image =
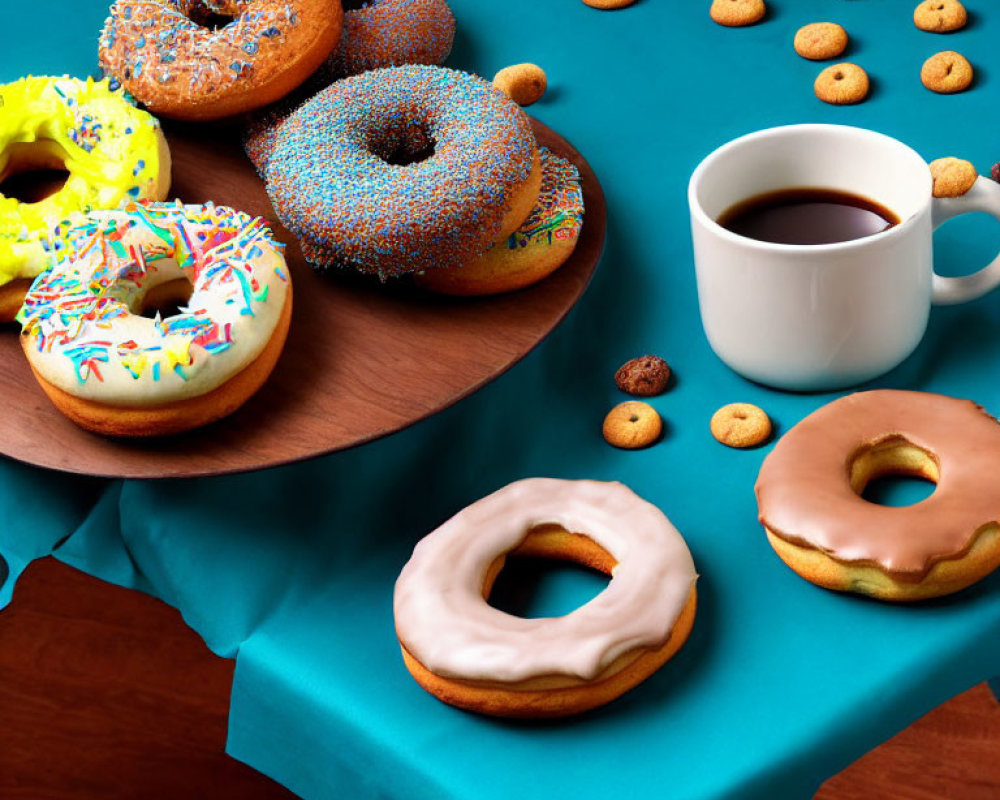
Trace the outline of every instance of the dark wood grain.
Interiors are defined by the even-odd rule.
[[[0,614],[0,798],[7,800],[97,800],[101,798],[183,798],[210,797],[216,800],[286,800],[295,796],[247,766],[224,755],[233,662],[214,656],[174,609],[146,595],[109,585],[51,559],[35,562],[18,583],[12,604]]]
[[[110,800],[211,797],[215,800],[286,800],[293,795],[264,776],[227,757],[223,751],[233,663],[213,656],[173,609],[142,594],[107,584],[48,558],[32,564],[18,584],[11,606],[0,613],[0,798],[7,800]],[[815,800],[995,800],[1000,797],[1000,707],[984,683],[941,706],[825,783]]]
[[[173,127],[167,130],[174,162],[172,195],[190,203],[211,200],[266,217],[281,240],[290,243],[287,256],[293,278],[295,306],[287,345],[270,380],[240,411],[211,426],[168,439],[127,441],[104,438],[79,429],[54,409],[33,380],[13,331],[0,332],[0,396],[18,398],[0,418],[0,454],[56,470],[114,477],[155,478],[223,474],[269,467],[348,448],[400,430],[460,400],[505,371],[538,344],[557,325],[584,292],[603,249],[606,211],[601,187],[589,165],[570,144],[536,120],[538,142],[573,161],[581,171],[586,211],[580,242],[570,261],[549,278],[523,291],[491,298],[450,298],[423,292],[401,282],[384,286],[376,280],[351,275],[319,276],[307,266],[294,239],[278,222],[263,187],[229,129],[221,127]]]
[[[970,800],[1000,800],[1000,706],[985,682],[939,707],[823,784],[814,800]]]

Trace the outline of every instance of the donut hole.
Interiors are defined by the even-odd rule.
[[[510,615],[528,619],[560,617],[570,613],[593,599],[607,587],[615,561],[606,551],[586,536],[569,532],[557,525],[543,525],[532,529],[521,545],[493,564],[484,583],[484,595],[491,606]]]
[[[142,299],[139,315],[148,318],[154,318],[158,315],[163,319],[183,313],[181,307],[186,306],[193,292],[193,284],[185,278],[177,278],[150,288]]]
[[[397,124],[385,127],[372,133],[367,143],[368,150],[387,164],[403,167],[422,162],[433,156],[435,152],[436,142],[428,125],[416,120],[404,120]]]
[[[238,13],[231,13],[224,3],[221,7],[213,7],[203,0],[194,0],[186,10],[186,16],[194,23],[200,27],[213,31],[225,28],[233,23],[238,17]]]
[[[22,203],[38,203],[61,190],[69,177],[69,172],[65,168],[66,152],[56,143],[45,139],[28,143],[17,143],[10,145],[5,154],[7,158],[6,163],[0,175],[0,194],[6,197]]]
[[[899,507],[913,505],[932,495],[940,478],[940,468],[936,457],[930,452],[899,436],[893,436],[862,448],[852,458],[849,467],[851,488],[863,499],[874,504]]]

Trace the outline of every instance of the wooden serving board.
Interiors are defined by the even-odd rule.
[[[263,185],[243,153],[233,130],[218,127],[170,128],[166,131],[173,159],[173,196],[191,204],[210,200],[266,217],[280,240],[289,244],[286,254],[294,286],[294,310],[288,340],[277,367],[264,387],[231,417],[183,435],[150,440],[116,440],[89,433],[75,426],[51,405],[31,375],[14,329],[0,331],[0,395],[8,400],[0,417],[0,454],[45,468],[100,476],[142,478],[191,477],[235,473],[284,464],[355,446],[403,429],[469,395],[521,359],[559,323],[582,294],[597,265],[603,247],[606,211],[601,186],[586,161],[567,141],[541,123],[533,121],[539,143],[576,163],[581,173],[586,210],[581,238],[571,260],[549,278],[521,292],[486,298],[452,298],[426,293],[402,283],[382,285],[377,280],[351,275],[320,276],[307,265],[293,237],[277,221]]]

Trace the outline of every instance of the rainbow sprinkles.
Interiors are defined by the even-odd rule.
[[[274,239],[264,220],[223,206],[133,202],[120,211],[95,212],[63,222],[54,231],[54,264],[33,282],[19,315],[32,366],[43,379],[74,395],[117,406],[136,406],[171,402],[209,392],[241,370],[261,352],[275,329],[290,287],[281,244]],[[147,294],[154,288],[183,278],[193,286],[188,302],[173,316],[140,317]]]

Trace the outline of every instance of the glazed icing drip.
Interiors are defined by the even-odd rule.
[[[299,24],[299,0],[268,3],[244,0],[118,0],[112,6],[99,39],[99,60],[102,68],[144,103],[165,91],[184,97],[199,97],[225,92],[230,86],[253,73],[256,55],[268,41],[281,39],[289,29]],[[231,22],[215,29],[198,25],[212,14],[233,17]]]
[[[1000,522],[1000,491],[996,488],[1000,467],[1000,424],[975,403],[941,395],[909,391],[879,390],[845,396],[815,411],[789,430],[765,459],[756,483],[760,522],[769,530],[790,542],[818,549],[838,561],[874,564],[903,580],[920,580],[937,561],[962,555],[971,546],[974,536],[984,525]],[[926,499],[909,507],[885,507],[864,500],[850,486],[850,466],[854,456],[865,447],[900,437],[933,455],[940,468],[937,489]]]
[[[0,195],[0,284],[16,278],[33,277],[47,265],[49,246],[48,232],[53,224],[73,213],[98,208],[114,208],[130,200],[153,199],[166,190],[166,181],[161,182],[161,171],[169,171],[169,161],[161,164],[160,135],[157,119],[128,103],[122,92],[110,91],[107,82],[83,81],[67,77],[30,77],[0,86],[0,176],[6,172],[13,148],[30,146],[47,150],[55,160],[64,162],[69,175],[63,188],[38,203],[24,203]]]
[[[408,651],[429,670],[441,676],[486,681],[514,682],[547,675],[564,675],[590,681],[622,655],[638,648],[655,648],[664,644],[687,602],[697,574],[685,541],[661,511],[619,483],[539,479],[520,480],[470,505],[419,542],[395,584],[394,607],[397,635]],[[516,548],[534,527],[551,523],[590,537],[619,562],[606,589],[585,605],[563,617],[526,619],[509,615],[488,605],[481,594],[487,570],[497,557]]]
[[[479,77],[434,66],[408,66],[369,72],[337,82],[301,107],[282,125],[267,169],[268,193],[280,218],[299,238],[309,240],[316,267],[349,265],[383,277],[434,267],[455,266],[483,252],[494,243],[515,191],[531,175],[537,146],[527,117],[521,110]],[[434,143],[434,153],[423,160],[403,166],[387,162],[387,156],[400,146],[411,155],[428,140]]]
[[[35,280],[18,315],[25,336],[31,337],[31,363],[45,380],[75,395],[115,405],[145,405],[154,397],[159,404],[202,394],[218,386],[249,363],[263,350],[281,313],[287,292],[288,277],[281,249],[263,220],[222,206],[183,206],[179,204],[133,204],[118,212],[96,212],[58,226],[53,267]],[[136,316],[149,289],[180,277],[193,283],[192,295],[179,314],[164,318]]]
[[[345,13],[343,30],[339,46],[330,60],[330,70],[338,74],[348,76],[374,69],[411,64],[442,64],[451,52],[455,31],[455,20],[446,0],[373,0],[363,7]]]

